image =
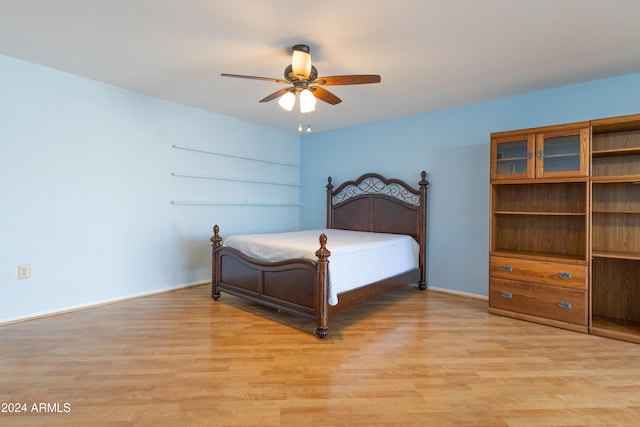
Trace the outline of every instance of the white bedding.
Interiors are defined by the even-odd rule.
[[[237,249],[250,257],[273,262],[296,258],[304,258],[317,261],[315,253],[319,248],[319,237],[322,232],[327,236],[327,248],[331,253],[329,260],[329,296],[328,301],[330,305],[338,305],[338,294],[399,274],[418,267],[419,245],[411,236],[332,229],[318,229],[294,232],[242,235],[236,235],[225,238],[222,245]]]

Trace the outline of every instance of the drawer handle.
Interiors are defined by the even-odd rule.
[[[513,271],[513,267],[509,265],[502,265],[501,268],[502,271],[505,272],[511,272]]]
[[[505,298],[506,299],[511,299],[513,298],[512,293],[506,292],[501,292],[501,297]]]
[[[572,279],[572,273],[564,272],[560,272],[559,271],[558,276],[560,279],[565,279],[569,280]]]
[[[560,301],[558,303],[558,307],[562,308],[563,309],[572,309],[572,304],[568,302]]]

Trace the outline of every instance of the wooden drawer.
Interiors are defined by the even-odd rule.
[[[583,290],[587,289],[587,265],[568,264],[557,262],[551,262],[523,259],[495,256],[490,256],[490,276],[492,277],[523,281],[527,282],[572,288]]]
[[[495,308],[581,325],[587,326],[587,292],[582,290],[524,283],[501,279],[491,278],[489,289],[489,306]]]

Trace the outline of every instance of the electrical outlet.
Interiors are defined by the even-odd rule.
[[[30,277],[30,264],[24,264],[18,266],[18,274],[17,278],[20,279],[29,279]]]

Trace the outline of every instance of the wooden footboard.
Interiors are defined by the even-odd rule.
[[[235,249],[221,246],[222,239],[219,234],[219,228],[216,224],[213,230],[215,235],[211,238],[213,248],[212,259],[212,286],[211,295],[214,300],[220,299],[220,290],[276,309],[311,318],[315,318],[317,322],[316,335],[322,339],[328,335],[328,260],[330,253],[326,247],[327,239],[323,233],[319,238],[320,247],[316,253],[317,260],[293,259],[280,262],[266,262],[249,257]]]

